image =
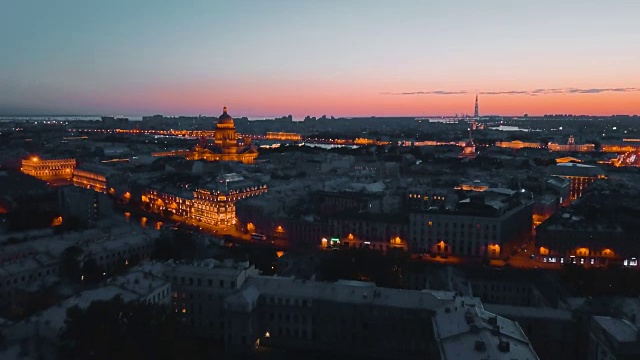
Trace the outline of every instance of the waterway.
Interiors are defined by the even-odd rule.
[[[538,131],[540,130],[536,130],[526,129],[515,126],[499,125],[501,126],[495,127],[490,127],[489,129],[493,130],[504,131],[520,131],[525,132]]]

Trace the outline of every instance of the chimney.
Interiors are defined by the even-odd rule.
[[[510,342],[508,341],[500,341],[498,345],[498,347],[499,351],[504,352],[506,352],[505,353],[510,351]]]

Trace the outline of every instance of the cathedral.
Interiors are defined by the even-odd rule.
[[[475,144],[474,143],[471,134],[471,128],[469,131],[469,139],[465,144],[462,153],[457,157],[462,158],[474,159],[477,156]]]
[[[222,115],[218,118],[214,138],[214,145],[210,146],[204,142],[195,146],[193,150],[185,157],[189,160],[224,161],[230,161],[241,162],[245,164],[253,164],[258,154],[256,147],[252,146],[249,138],[242,139],[238,140],[233,118],[227,112],[227,108],[224,106]]]

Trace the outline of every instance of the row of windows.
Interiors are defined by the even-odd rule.
[[[415,239],[419,236],[425,237],[426,235],[427,239],[434,237],[440,240],[443,236],[445,240],[450,237],[455,240],[460,236],[460,238],[467,239],[465,238],[474,239],[472,238],[479,239],[483,238],[486,240],[497,240],[497,235],[495,232],[490,234],[490,235],[486,233],[482,234],[478,232],[473,232],[466,234],[463,231],[458,234],[457,232],[454,232],[450,235],[448,231],[445,231],[442,233],[438,231],[434,233],[430,231],[426,232],[424,230],[420,233],[413,232],[412,234]]]
[[[120,251],[105,255],[99,257],[99,261],[118,258],[122,258],[122,256],[130,255],[134,254],[143,250],[151,250],[152,246],[152,245],[148,244],[150,245],[143,245],[125,250]]]
[[[155,294],[151,297],[147,299],[148,301],[152,303],[156,303],[165,298],[169,295],[170,291],[169,287],[166,287],[165,289],[160,292]]]
[[[177,284],[179,280],[179,284],[184,285],[202,287],[210,287],[208,288],[214,287],[214,279],[208,279],[196,278],[195,281],[193,277],[187,278],[183,276],[178,279],[178,277],[174,275],[173,279],[173,283]],[[225,289],[225,281],[221,279],[217,283],[217,287],[221,289]],[[228,289],[236,289],[236,282],[232,280],[228,282]]]
[[[494,231],[497,231],[497,224],[491,224],[491,227],[489,224],[471,223],[454,222],[440,221],[435,222],[431,220],[429,220],[424,223],[429,227],[441,228],[442,227],[446,229],[450,227],[454,229],[461,228],[459,229],[464,229],[465,227],[470,230],[475,228],[475,230],[480,230],[489,231],[490,228]]]
[[[48,171],[25,171],[26,174],[34,176],[40,176],[59,175],[64,175],[66,171],[67,170],[50,170]]]
[[[277,319],[278,322],[283,322],[289,324],[289,323],[307,325],[307,316],[303,314],[300,315],[296,314],[292,315],[288,313],[277,313],[269,312],[269,321],[273,322]]]
[[[485,291],[489,290],[494,291],[498,291],[502,290],[503,292],[512,293],[510,292],[518,293],[522,292],[523,293],[528,293],[531,288],[525,287],[514,287],[511,285],[506,285],[492,284],[482,283],[482,287]],[[475,292],[481,289],[480,284],[473,284],[472,287]]]
[[[480,296],[482,300],[491,303],[502,303],[506,304],[527,305],[531,305],[531,298],[527,297],[518,298],[508,297],[493,294],[489,294],[484,296]]]
[[[296,299],[284,298],[271,296],[266,298],[265,302],[269,305],[285,305],[290,306],[288,305],[306,307],[311,306],[311,302],[306,299],[300,299],[294,298]]]
[[[12,279],[0,280],[0,288],[3,285],[8,286],[20,284],[34,280],[48,275],[57,273],[57,268],[47,268],[49,269],[42,270],[28,275],[24,275],[19,277],[15,277]]]
[[[294,338],[305,339],[309,340],[312,338],[308,335],[312,334],[305,329],[301,329],[301,330],[297,328],[292,329],[288,327],[278,327],[278,328],[275,334],[277,336],[296,337]]]
[[[367,248],[375,250],[380,250],[385,251],[388,249],[393,247],[391,245],[371,243],[367,244],[367,242],[354,242],[344,241],[344,246],[348,247],[359,248]]]
[[[457,247],[465,248],[465,244],[467,248],[474,247],[482,247],[480,246],[489,247],[489,242],[474,241],[473,239],[465,241],[452,241],[450,245],[443,240],[439,241],[436,239],[412,239],[412,243],[415,247],[419,245],[422,246],[431,247],[437,245],[442,245],[447,246],[451,245]]]
[[[74,170],[73,175],[73,180],[75,181],[79,181],[90,182],[93,180],[102,182],[106,182],[106,179],[104,175],[102,175],[94,174],[76,170]]]
[[[427,252],[434,251],[438,253],[443,253],[457,255],[472,255],[470,256],[479,255],[487,255],[487,245],[483,248],[478,244],[472,244],[468,243],[465,247],[463,242],[461,245],[455,244],[451,245],[445,244],[434,244],[430,242],[425,245],[424,241],[422,239],[419,244],[415,241],[412,242],[413,251],[417,251],[423,253]],[[495,256],[499,254],[493,250],[489,255]]]

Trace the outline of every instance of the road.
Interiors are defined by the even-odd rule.
[[[230,236],[233,240],[255,245],[268,245],[275,248],[285,250],[290,249],[290,244],[286,240],[278,239],[269,239],[265,241],[260,241],[252,240],[250,235],[241,231],[234,227],[221,227],[195,221],[180,217],[174,215],[168,218],[163,218],[158,214],[148,214],[140,209],[134,208],[130,210],[140,217],[146,217],[153,220],[154,224],[160,221],[166,225],[181,224],[196,231],[203,232],[218,237]],[[558,263],[544,263],[531,258],[531,254],[534,254],[535,246],[533,242],[529,242],[517,250],[517,252],[510,254],[507,259],[495,259],[490,261],[491,266],[499,267],[508,266],[516,268],[529,269],[561,269],[562,265]],[[482,264],[483,258],[467,258],[450,255],[445,258],[440,256],[434,257],[418,255],[411,255],[412,259],[438,263],[455,265],[468,264]],[[142,226],[150,227],[155,226],[148,223]]]
[[[562,265],[558,263],[546,263],[540,262],[530,256],[535,253],[535,246],[533,242],[530,242],[525,245],[517,249],[515,253],[512,252],[506,259],[494,259],[490,260],[489,265],[496,267],[502,267],[507,266],[515,268],[528,269],[561,269]],[[468,258],[449,255],[445,258],[438,256],[434,257],[416,254],[411,256],[413,260],[421,260],[429,262],[436,262],[442,264],[449,264],[453,265],[460,264],[465,264],[470,265],[483,263],[483,258]]]
[[[135,214],[136,221],[140,221],[140,225],[147,228],[160,228],[156,225],[165,226],[172,226],[179,224],[193,230],[222,238],[225,237],[231,237],[235,240],[253,244],[269,245],[278,249],[286,250],[289,249],[289,244],[286,240],[280,239],[269,239],[266,241],[260,241],[252,240],[250,234],[239,231],[236,227],[222,227],[191,220],[174,215],[167,218],[155,213],[148,213],[140,209],[131,206],[121,207],[126,217],[130,218],[131,214]]]

